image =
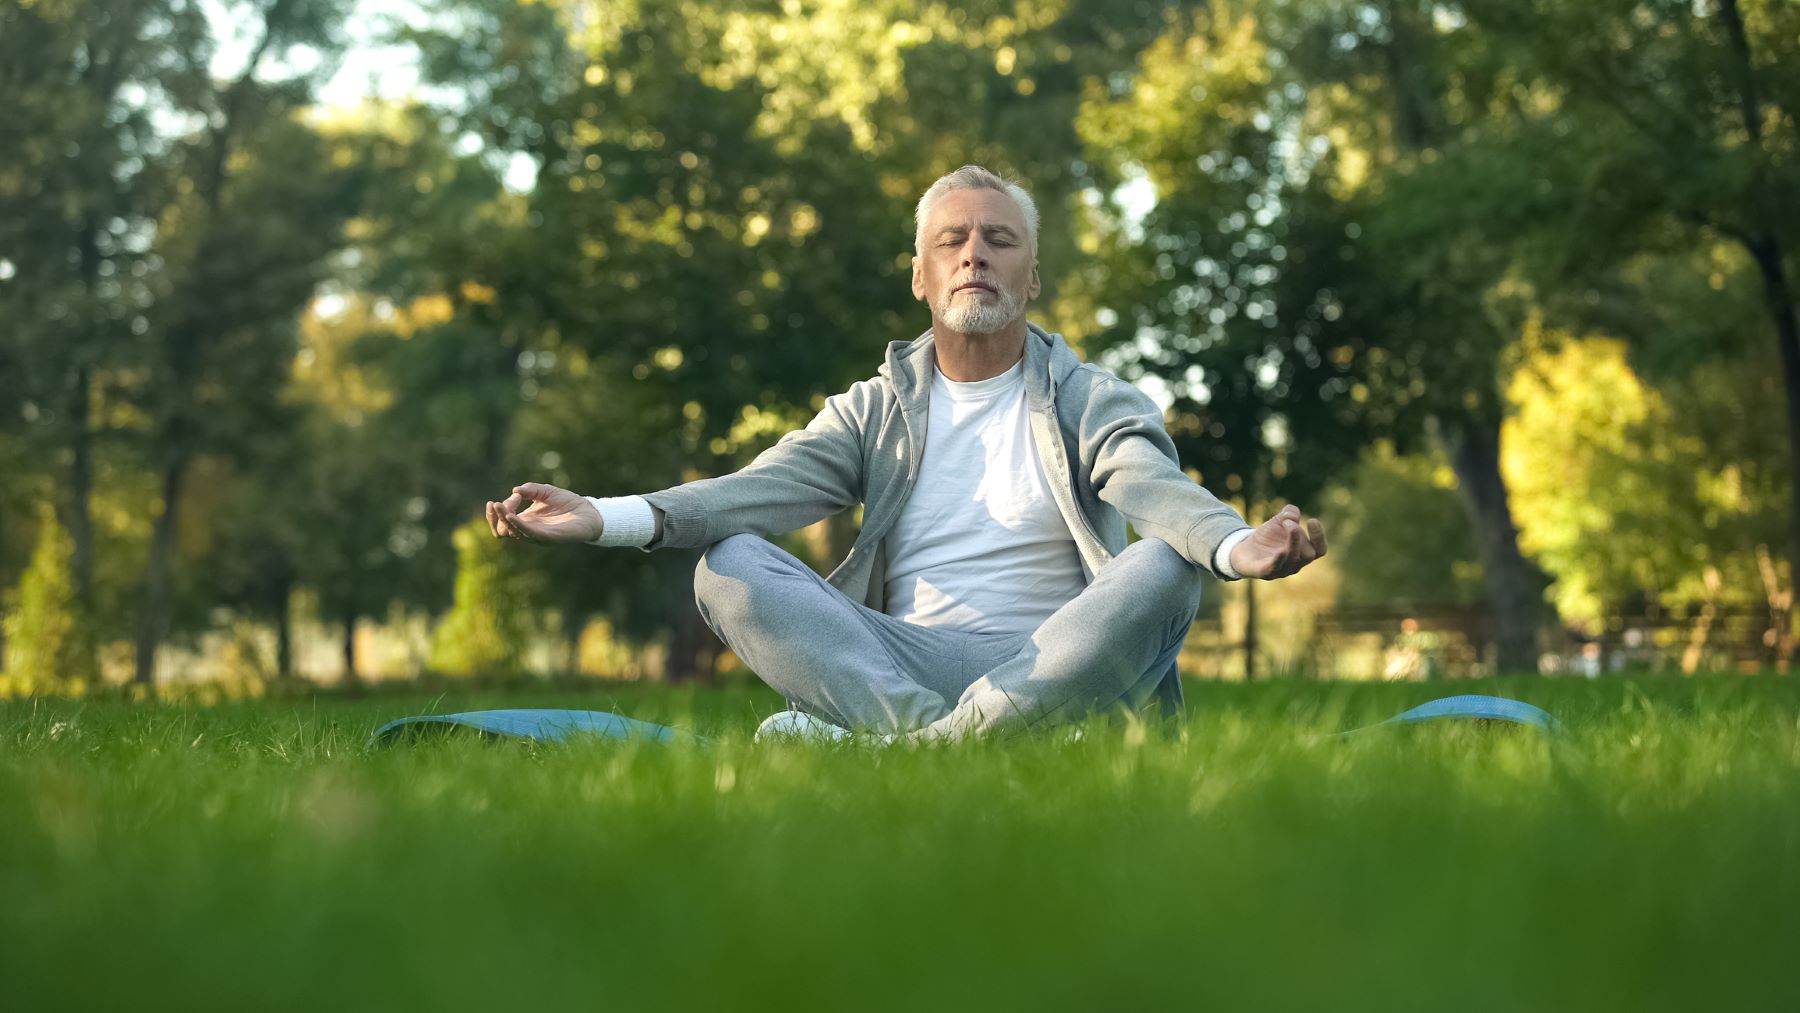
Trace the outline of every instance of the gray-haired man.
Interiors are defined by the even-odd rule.
[[[894,736],[948,738],[1078,718],[1109,707],[1177,709],[1181,692],[1174,661],[1199,604],[1199,568],[1228,579],[1289,576],[1327,551],[1323,526],[1290,505],[1256,528],[1182,472],[1157,405],[1135,387],[1074,355],[1061,338],[1027,322],[1026,305],[1038,292],[1036,207],[1021,186],[968,165],[935,181],[917,204],[912,290],[931,309],[932,328],[914,341],[892,341],[878,374],[833,397],[805,428],[791,432],[740,471],[639,496],[593,499],[547,485],[525,483],[485,509],[495,536],[654,548],[706,546],[695,575],[696,599],[708,624],[749,667],[797,708],[769,726],[830,739],[859,728]],[[798,529],[861,502],[862,527],[847,558],[825,579],[761,536]],[[1126,519],[1142,537],[1127,546]]]

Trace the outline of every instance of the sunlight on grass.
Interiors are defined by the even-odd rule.
[[[93,701],[21,701],[0,710],[0,972],[22,1009],[144,1007],[147,993],[194,1006],[452,1008],[619,1004],[620,1008],[1096,1008],[1177,1007],[1599,1009],[1792,1008],[1798,990],[1789,964],[1800,930],[1800,696],[1786,680],[1503,684],[1488,686],[1540,703],[1568,723],[1562,738],[1509,727],[1450,725],[1337,736],[1432,696],[1436,687],[1196,686],[1189,722],[1174,735],[1097,722],[1076,742],[1061,734],[921,749],[752,744],[748,732],[777,702],[759,691],[675,692],[649,687],[596,697],[260,701],[206,707]],[[538,705],[617,710],[715,735],[709,748],[582,740],[555,746],[454,736],[368,750],[369,731],[401,713]]]

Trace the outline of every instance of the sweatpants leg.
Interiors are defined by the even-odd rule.
[[[1093,583],[1051,616],[1011,656],[1001,659],[962,693],[951,712],[915,734],[922,738],[956,738],[1048,722],[1073,721],[1117,703],[1138,704],[1150,697],[1156,681],[1175,659],[1199,606],[1199,570],[1163,540],[1146,538],[1132,544],[1102,568]]]
[[[695,573],[696,602],[706,623],[760,678],[801,709],[844,727],[899,733],[922,728],[951,713],[951,701],[992,664],[994,651],[1015,651],[1025,637],[996,637],[933,629],[902,622],[852,600],[788,552],[756,535],[738,534],[715,543],[704,552]]]

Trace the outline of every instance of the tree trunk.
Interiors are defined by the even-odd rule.
[[[483,405],[478,456],[483,470],[479,480],[485,487],[493,489],[499,498],[510,492],[512,480],[507,475],[506,448],[513,423],[518,410],[518,364],[523,344],[513,333],[513,328],[501,328],[497,333],[497,341],[490,364],[497,385],[487,403]],[[467,306],[458,299],[454,311],[460,317],[467,313]]]
[[[162,484],[163,509],[154,526],[136,632],[134,681],[143,685],[153,684],[155,655],[166,633],[172,584],[181,491],[186,464],[178,459],[164,468]]]
[[[854,543],[859,527],[855,515],[855,508],[850,508],[831,515],[827,520],[827,547],[829,559],[827,561],[828,572],[846,557]]]
[[[1800,582],[1800,322],[1797,318],[1794,296],[1785,276],[1785,254],[1777,234],[1761,226],[1739,236],[1758,267],[1766,304],[1775,326],[1787,406],[1787,430],[1790,452],[1790,472],[1797,477],[1790,499],[1789,538],[1790,580]],[[1744,129],[1762,160],[1753,183],[1760,201],[1771,214],[1778,209],[1764,184],[1769,168],[1763,137],[1764,107],[1756,88],[1756,67],[1737,0],[1722,0],[1718,9],[1734,58],[1735,85]],[[1783,115],[1778,93],[1772,104]],[[1780,662],[1792,661],[1785,649]],[[1790,610],[1788,621],[1790,631],[1795,618]]]
[[[277,642],[276,647],[276,675],[279,680],[288,681],[294,676],[292,653],[293,642],[292,631],[291,600],[291,588],[284,583],[276,607]]]
[[[1522,555],[1500,468],[1500,437],[1498,426],[1465,419],[1454,433],[1445,434],[1452,465],[1457,476],[1459,493],[1475,539],[1483,570],[1485,595],[1496,649],[1496,674],[1531,673],[1537,672],[1537,634],[1544,612],[1542,595],[1546,582],[1542,572]]]
[[[356,636],[358,617],[354,612],[345,617],[343,625],[342,652],[344,679],[345,685],[353,685],[359,682],[357,663]]]
[[[1537,668],[1536,633],[1542,613],[1543,575],[1521,554],[1499,464],[1498,415],[1491,421],[1466,418],[1455,420],[1461,430],[1449,435],[1451,463],[1458,477],[1462,501],[1480,552],[1494,640],[1497,646],[1497,672],[1535,672]],[[1389,4],[1384,11],[1392,36],[1383,53],[1394,105],[1395,140],[1401,149],[1415,153],[1438,145],[1449,132],[1437,83],[1424,77],[1426,61],[1415,59],[1415,52],[1432,44],[1433,32],[1407,4]]]
[[[98,673],[97,648],[94,622],[98,615],[94,594],[94,533],[91,508],[92,468],[91,391],[92,375],[88,357],[96,355],[100,329],[96,292],[101,260],[97,238],[99,229],[95,215],[85,216],[77,240],[80,276],[90,309],[76,335],[72,352],[75,362],[72,372],[68,408],[70,455],[68,494],[62,521],[72,540],[71,570],[80,650],[81,677],[94,678]]]
[[[70,561],[75,609],[75,634],[78,646],[78,672],[70,673],[91,680],[98,677],[97,638],[95,623],[98,614],[94,593],[94,532],[91,509],[92,459],[92,435],[89,423],[89,367],[82,365],[76,369],[71,402],[71,453],[68,496],[63,524],[73,542]]]
[[[1748,238],[1744,243],[1756,263],[1761,278],[1766,305],[1775,327],[1787,408],[1787,431],[1790,454],[1790,473],[1797,477],[1790,495],[1788,552],[1793,579],[1800,580],[1800,321],[1797,317],[1793,294],[1785,278],[1784,253],[1778,239],[1770,233]]]
[[[563,623],[563,631],[566,654],[566,669],[569,676],[577,676],[582,674],[582,664],[581,643],[583,633],[588,621],[588,616],[584,613],[571,613],[564,614]]]
[[[71,453],[67,510],[64,522],[74,546],[71,562],[75,595],[85,616],[93,616],[93,529],[91,519],[92,448],[90,386],[92,380],[88,357],[95,354],[99,339],[98,311],[90,310],[78,332],[72,353],[75,359],[68,410]],[[98,305],[97,288],[101,259],[98,242],[99,226],[95,215],[85,216],[77,240],[79,271],[85,296],[91,307]]]
[[[73,543],[71,566],[75,594],[85,614],[93,615],[94,536],[90,504],[92,483],[92,434],[89,423],[90,407],[90,370],[84,365],[76,369],[70,409],[72,423],[68,505],[64,523]]]
[[[699,613],[690,590],[684,589],[674,613],[675,617],[671,627],[665,674],[666,681],[673,683],[693,681],[704,677],[705,669],[699,664],[705,639],[711,635]]]
[[[1256,660],[1258,649],[1257,626],[1258,619],[1257,612],[1256,578],[1243,578],[1242,583],[1244,588],[1246,609],[1242,644],[1245,681],[1253,681],[1256,676]]]

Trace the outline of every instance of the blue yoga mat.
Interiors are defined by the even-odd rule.
[[[1531,727],[1550,733],[1561,732],[1561,725],[1553,716],[1540,708],[1520,701],[1484,695],[1458,695],[1425,703],[1377,724],[1342,733],[1348,735],[1383,727],[1449,720],[1478,720],[1495,721]]]
[[[558,742],[577,736],[662,743],[696,743],[706,741],[698,736],[663,725],[637,720],[606,712],[551,709],[504,709],[399,718],[378,728],[371,737],[369,745],[384,745],[425,732],[461,727],[499,736]]]

